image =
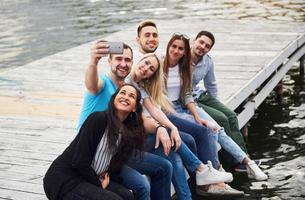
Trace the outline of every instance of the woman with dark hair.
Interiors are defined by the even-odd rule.
[[[142,116],[141,95],[138,89],[128,83],[116,90],[109,103],[108,110],[101,112],[94,112],[88,117],[82,126],[78,135],[65,150],[51,165],[44,178],[44,187],[47,197],[52,200],[68,200],[72,199],[83,200],[110,200],[133,199],[133,196],[131,192],[117,183],[108,180],[111,175],[116,174],[123,164],[127,162],[130,156],[135,149],[143,150],[145,137]]]
[[[249,159],[245,152],[225,133],[224,129],[217,124],[204,110],[196,106],[191,92],[192,88],[192,69],[190,63],[190,52],[189,39],[186,35],[180,34],[174,34],[167,45],[166,55],[164,61],[164,72],[166,79],[167,94],[174,106],[176,112],[179,113],[179,117],[186,119],[196,124],[203,125],[208,128],[209,141],[217,155],[217,152],[221,146],[236,159],[240,162],[246,159]],[[266,180],[267,176],[255,164],[256,176],[256,180]],[[225,186],[226,191],[239,193],[228,186]],[[177,124],[178,130],[181,124],[177,123],[173,118],[169,117],[176,126]],[[219,160],[218,163],[213,163],[213,166],[217,169],[220,167]],[[206,134],[206,132],[201,132],[201,134]],[[197,146],[201,146],[198,143]]]

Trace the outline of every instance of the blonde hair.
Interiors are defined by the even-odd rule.
[[[144,55],[144,56],[138,63],[145,59],[149,57],[155,57],[157,61],[158,65],[158,67],[154,74],[149,78],[142,80],[138,83],[150,96],[151,101],[156,105],[160,105],[163,111],[173,113],[174,111],[172,104],[169,100],[165,94],[165,88],[164,79],[163,68],[159,59],[156,54],[152,53],[149,53]],[[134,66],[133,69],[134,71]]]

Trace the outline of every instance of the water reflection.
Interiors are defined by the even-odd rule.
[[[216,1],[208,0],[205,1],[195,0],[190,3],[182,0],[177,0],[166,1],[162,0],[152,1],[143,1],[137,0],[131,1],[112,1],[82,0],[74,1],[70,0],[62,1],[7,0],[2,0],[0,3],[0,68],[12,67],[24,64],[37,59],[86,42],[94,40],[98,37],[120,30],[124,26],[136,23],[145,18],[160,19],[192,18],[209,19],[250,19],[269,20],[292,21],[305,21],[305,7],[304,0],[293,1],[285,0],[272,1],[266,0],[237,0],[233,1],[223,0]]]

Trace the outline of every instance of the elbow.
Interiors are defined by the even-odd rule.
[[[86,83],[86,87],[89,92],[94,95],[96,95],[98,92],[98,87],[93,85],[87,84]]]

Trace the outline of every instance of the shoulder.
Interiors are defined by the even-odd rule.
[[[207,54],[204,56],[203,57],[204,62],[208,64],[212,64],[213,62],[213,61],[212,57],[208,54]]]
[[[106,111],[98,111],[91,113],[89,116],[90,119],[91,117],[91,121],[92,120],[107,119],[107,116]]]
[[[106,127],[107,125],[107,115],[106,111],[96,111],[98,112],[94,112],[89,115],[86,121],[88,121],[86,122],[92,125],[90,126],[96,127],[103,128],[101,127]]]
[[[112,82],[112,81],[109,76],[105,75],[101,75],[100,78],[100,80],[104,83],[102,84],[106,84]]]

